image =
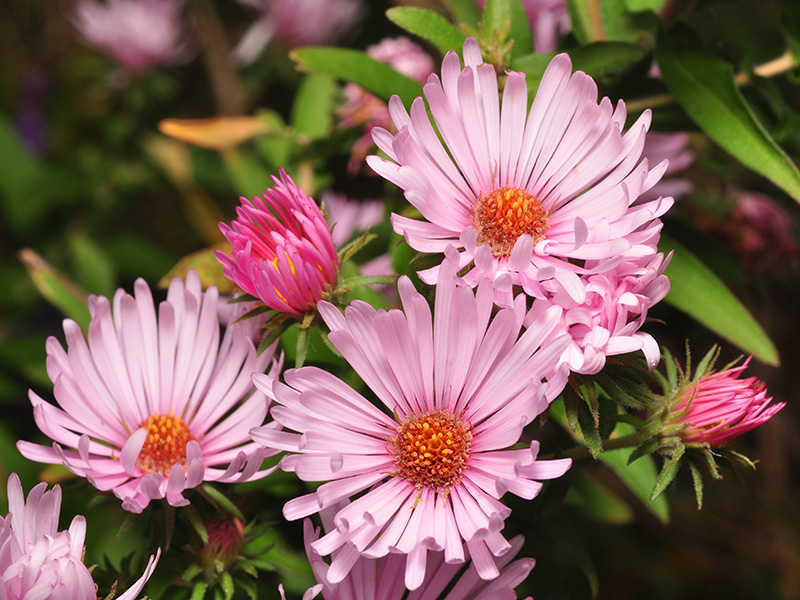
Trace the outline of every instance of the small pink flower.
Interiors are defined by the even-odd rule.
[[[359,0],[238,0],[240,4],[252,8],[260,13],[258,19],[245,33],[233,52],[233,61],[242,66],[249,65],[261,54],[266,46],[274,41],[286,47],[326,44],[337,41],[349,32],[362,17],[363,7]]]
[[[261,198],[254,197],[252,201],[241,197],[241,205],[237,210],[238,218],[230,225],[220,222],[220,228],[232,246],[232,256],[218,250],[215,255],[224,267],[225,275],[244,291],[260,300],[274,310],[299,316],[312,311],[324,293],[336,286],[339,267],[337,252],[328,226],[317,204],[300,189],[281,168],[279,179],[273,176],[274,187],[265,191]]]
[[[529,113],[524,73],[509,72],[500,104],[497,76],[492,65],[483,63],[477,42],[469,37],[464,46],[464,69],[455,52],[449,52],[443,61],[441,82],[433,75],[423,89],[437,129],[433,128],[423,98],[416,98],[408,113],[397,96],[388,104],[398,134],[379,129],[373,131],[376,143],[390,158],[367,157],[368,164],[378,173],[404,190],[407,200],[422,213],[422,221],[392,214],[392,224],[413,249],[427,253],[439,253],[452,244],[460,251],[459,268],[471,267],[464,279],[473,286],[484,280],[492,281],[497,304],[511,306],[513,285],[521,286],[528,295],[539,298],[548,296],[543,283],[554,278],[579,304],[585,300],[585,286],[581,277],[613,270],[620,262],[654,257],[662,223],[659,218],[673,203],[672,197],[646,201],[639,198],[660,179],[667,167],[666,161],[652,169],[641,156],[651,115],[647,110],[624,134],[625,108],[621,101],[615,109],[608,98],[597,101],[597,84],[583,72],[571,73],[571,60],[564,54],[556,56],[547,68]],[[426,283],[436,282],[439,266],[419,272]]]
[[[750,357],[742,365],[719,372],[704,375],[684,389],[670,411],[670,423],[687,425],[679,434],[686,444],[707,444],[712,447],[721,446],[769,420],[776,413],[785,406],[785,403],[771,403],[773,397],[767,397],[766,385],[755,377],[738,379],[749,363]]]
[[[185,62],[190,56],[189,46],[182,38],[181,23],[181,12],[183,5],[182,0],[108,0],[104,3],[94,0],[81,0],[76,10],[75,25],[86,43],[106,53],[122,67],[128,75],[135,76],[162,65],[171,65]]]
[[[35,598],[39,600],[96,600],[97,596],[95,585],[88,569],[82,561],[86,528],[86,522],[84,516],[75,516],[67,530],[59,531],[58,524],[61,502],[61,488],[57,485],[50,491],[45,483],[40,483],[31,490],[26,502],[19,477],[13,473],[8,480],[9,515],[0,518],[0,597],[4,600],[22,600]],[[160,555],[160,548],[156,554],[151,556],[143,576],[116,600],[132,600],[136,598],[153,572]]]
[[[649,132],[641,155],[648,160],[650,164],[658,164],[665,160],[668,161],[668,167],[664,174],[664,177],[649,190],[640,196],[640,202],[644,200],[655,200],[663,196],[669,196],[677,199],[693,190],[693,184],[688,180],[674,176],[685,170],[693,163],[695,156],[693,151],[688,148],[690,138],[688,133],[665,133]]]
[[[642,350],[650,370],[655,368],[660,360],[660,349],[654,338],[649,334],[639,331],[646,319],[648,310],[666,296],[670,288],[670,282],[664,272],[671,258],[659,253],[653,257],[637,261],[628,261],[618,264],[613,270],[586,276],[584,300],[577,303],[568,292],[552,281],[546,286],[551,294],[546,301],[537,299],[526,317],[526,323],[534,320],[546,307],[554,305],[562,308],[562,320],[551,336],[566,332],[573,338],[565,358],[572,371],[584,374],[595,374],[600,372],[606,364],[606,357]]]
[[[510,549],[500,557],[491,558],[500,574],[495,580],[487,581],[480,577],[475,563],[470,560],[469,551],[464,551],[465,559],[469,564],[465,570],[463,563],[447,564],[443,552],[431,552],[428,557],[425,579],[418,589],[409,597],[415,600],[438,600],[446,589],[450,588],[447,600],[477,600],[495,598],[516,599],[514,588],[526,578],[535,564],[534,559],[524,558],[512,561],[522,547],[524,537],[519,535],[509,541]],[[376,559],[363,557],[359,558],[346,578],[338,584],[333,584],[326,578],[330,566],[314,548],[313,544],[320,538],[320,528],[315,528],[307,518],[304,522],[304,541],[307,554],[318,583],[307,591],[302,600],[309,600],[321,593],[324,600],[349,600],[355,598],[374,600],[389,600],[402,598],[406,588],[400,574],[405,570],[407,557],[399,554],[390,554]],[[333,508],[322,511],[323,526],[326,532],[334,531]],[[333,560],[343,550],[339,549],[332,554]]]
[[[382,202],[375,200],[358,201],[349,199],[345,195],[327,191],[322,194],[322,204],[328,217],[328,221],[332,228],[332,236],[334,243],[337,247],[342,247],[351,239],[356,232],[362,232],[381,223],[384,218],[385,210]]]
[[[568,370],[558,362],[568,343],[566,336],[543,344],[561,313],[556,309],[547,311],[518,338],[524,314],[524,296],[511,308],[502,310],[490,321],[493,303],[488,282],[480,285],[476,295],[468,286],[458,286],[454,256],[444,262],[437,287],[433,316],[427,301],[404,276],[397,285],[404,310],[378,311],[364,302],[353,302],[343,314],[330,303],[320,303],[319,312],[331,331],[329,338],[380,401],[382,410],[330,373],[311,366],[287,371],[284,385],[271,376],[255,374],[254,384],[277,402],[271,416],[288,431],[256,427],[250,435],[266,447],[290,451],[280,466],[307,481],[324,481],[317,491],[290,501],[283,507],[286,519],[296,520],[335,506],[344,499],[358,497],[332,517],[335,527],[311,546],[322,556],[338,551],[326,575],[332,585],[341,582],[361,556],[376,559],[391,553],[406,555],[405,586],[417,590],[425,581],[428,552],[443,552],[446,563],[465,562],[465,544],[481,579],[495,579],[500,572],[494,559],[512,548],[500,532],[510,511],[500,500],[506,491],[530,500],[543,487],[539,480],[559,477],[569,468],[570,460],[537,461],[538,441],[523,449],[508,449],[519,441],[523,430],[563,390]]]
[[[258,479],[273,471],[260,469],[267,452],[249,440],[249,429],[263,424],[269,408],[268,400],[251,385],[250,374],[264,371],[272,359],[272,350],[257,355],[247,321],[229,326],[221,337],[218,316],[218,293],[214,287],[202,293],[198,276],[190,270],[185,286],[178,277],[171,282],[166,300],[156,308],[148,285],[141,279],[136,281],[134,297],[118,289],[112,303],[104,297],[89,297],[92,318],[86,339],[75,321],[64,320],[67,350],[52,336],[47,342],[47,365],[58,407],[29,392],[37,425],[55,443],[50,447],[19,440],[17,447],[25,457],[42,463],[61,464],[102,491],[110,490],[123,501],[123,508],[138,513],[152,500],[164,498],[174,507],[189,504],[183,493],[205,481],[231,482]]]

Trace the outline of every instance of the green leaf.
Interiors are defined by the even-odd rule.
[[[67,238],[76,277],[85,289],[92,293],[110,297],[115,293],[116,269],[113,262],[104,249],[99,246],[96,242],[81,232],[71,232]]]
[[[581,70],[593,77],[597,78],[616,73],[644,59],[648,53],[645,49],[633,43],[609,41],[607,42],[596,42],[568,51],[573,63],[573,70]]]
[[[467,35],[458,30],[443,16],[435,12],[422,8],[410,7],[396,7],[388,9],[386,15],[392,22],[410,33],[418,36],[432,43],[443,55],[452,49],[460,53]]]
[[[660,246],[662,251],[675,250],[672,259],[665,273],[670,278],[671,288],[666,298],[667,302],[693,318],[709,329],[765,363],[776,366],[780,361],[777,349],[764,331],[748,311],[715,274],[687,249],[675,240],[662,234]]]
[[[298,48],[291,51],[290,55],[298,64],[298,68],[302,71],[324,73],[343,80],[356,83],[387,102],[394,95],[398,95],[408,108],[415,98],[422,95],[422,86],[419,82],[399,73],[388,65],[370,57],[363,52],[350,49],[318,46]]]
[[[674,479],[680,469],[681,461],[685,451],[683,444],[678,444],[675,448],[672,455],[669,460],[665,462],[662,469],[657,478],[650,497],[651,501],[654,501],[660,497],[668,486]]]
[[[487,32],[500,31],[511,21],[512,14],[511,11],[510,0],[486,0],[483,11],[482,20],[483,25]]]
[[[731,66],[721,60],[702,52],[678,48],[674,36],[663,35],[659,41],[657,57],[663,78],[672,93],[686,112],[708,135],[715,142],[743,164],[770,180],[800,203],[800,170],[777,144],[757,119],[736,85]]]
[[[575,505],[587,516],[599,521],[612,524],[624,524],[632,522],[635,514],[629,505],[600,482],[593,479],[582,473],[578,473],[574,477],[564,502],[569,505]]]
[[[638,12],[649,11],[658,12],[666,4],[666,0],[624,0],[624,3],[628,11],[633,12]]]
[[[510,11],[511,21],[510,38],[514,40],[514,45],[511,52],[511,57],[522,56],[532,53],[534,50],[532,35],[528,18],[521,0],[510,0]]]
[[[332,76],[321,73],[312,73],[306,77],[300,86],[296,95],[292,111],[292,125],[298,133],[307,135],[312,139],[318,139],[326,137],[331,131],[333,127],[334,100],[338,91],[337,83]]]
[[[25,265],[34,284],[41,294],[52,304],[68,317],[72,319],[86,332],[91,318],[87,304],[87,293],[63,274],[57,270],[31,249],[23,249],[20,253],[20,257]]]
[[[477,2],[473,0],[442,0],[442,2],[453,17],[455,21],[476,29],[480,18],[480,13]]]

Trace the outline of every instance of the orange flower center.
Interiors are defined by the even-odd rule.
[[[531,235],[534,245],[545,237],[545,233],[549,227],[546,211],[542,205],[532,194],[515,187],[503,187],[481,196],[474,208],[472,218],[477,234],[477,244],[488,245],[494,257],[509,257],[518,238],[524,234]]]
[[[460,480],[470,450],[472,437],[470,425],[442,411],[422,414],[403,423],[394,440],[394,452],[397,469],[396,474],[419,487],[425,486],[437,491],[445,491]]]
[[[143,471],[147,473],[155,472],[167,477],[173,465],[178,464],[185,468],[187,467],[186,446],[189,441],[196,440],[184,421],[170,410],[169,415],[153,414],[140,424],[140,427],[145,427],[147,431],[147,437],[137,459],[136,465]]]

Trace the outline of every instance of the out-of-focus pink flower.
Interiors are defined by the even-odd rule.
[[[492,282],[497,304],[507,306],[512,304],[512,285],[519,285],[530,297],[545,298],[549,295],[543,283],[554,278],[578,304],[585,302],[584,276],[612,271],[619,263],[655,256],[662,223],[659,218],[672,204],[674,199],[640,200],[640,195],[654,186],[667,168],[666,161],[653,168],[641,156],[650,119],[648,110],[624,134],[625,108],[621,101],[615,109],[607,97],[598,102],[596,83],[583,72],[571,73],[571,61],[565,53],[554,58],[547,68],[529,113],[527,107],[527,87],[524,73],[508,72],[501,106],[494,66],[483,63],[477,41],[468,37],[463,52],[466,66],[462,69],[456,52],[449,52],[443,61],[441,82],[433,75],[423,89],[438,131],[432,125],[422,97],[414,101],[409,115],[399,98],[393,97],[388,106],[399,132],[395,136],[380,128],[374,130],[374,139],[390,160],[370,155],[367,163],[378,173],[404,190],[407,200],[422,213],[422,221],[392,214],[392,225],[416,251],[436,254],[452,244],[459,250],[459,268],[471,267],[464,279],[473,286],[486,279]],[[439,266],[418,273],[426,283],[436,282]]]
[[[58,525],[61,502],[61,488],[57,485],[49,491],[46,483],[40,483],[31,490],[26,501],[19,477],[13,473],[8,480],[9,515],[0,518],[0,596],[5,600],[96,600],[97,596],[95,585],[88,569],[82,561],[86,528],[86,522],[83,516],[74,517],[68,529],[59,532]],[[151,558],[142,577],[116,600],[132,600],[138,596],[152,573],[160,556],[160,550]]]
[[[349,241],[356,232],[361,232],[383,222],[385,211],[383,203],[375,200],[358,201],[349,199],[345,195],[327,191],[321,195],[322,204],[328,216],[328,221],[332,228],[332,237],[336,247],[342,247]]]
[[[744,267],[752,271],[760,271],[777,264],[797,255],[799,247],[794,231],[796,224],[789,212],[774,199],[762,194],[750,191],[731,192],[736,195],[735,203],[729,217],[712,228],[721,233],[739,255]]]
[[[137,279],[134,297],[118,289],[112,303],[104,297],[89,297],[92,318],[86,339],[75,321],[64,320],[67,350],[52,336],[47,342],[47,367],[59,408],[29,392],[37,425],[55,443],[50,447],[19,440],[17,444],[22,455],[39,462],[64,465],[102,491],[110,490],[122,500],[124,509],[139,513],[151,500],[165,498],[173,507],[189,504],[183,493],[205,481],[231,482],[258,479],[274,471],[260,469],[269,452],[250,441],[249,429],[263,425],[270,403],[250,382],[252,372],[263,372],[273,358],[270,349],[258,356],[247,321],[227,327],[221,337],[218,319],[218,293],[214,287],[203,293],[198,276],[190,270],[185,285],[178,277],[171,282],[166,300],[156,308],[148,284]]]
[[[405,555],[405,587],[414,590],[425,582],[428,551],[444,553],[445,563],[464,562],[466,545],[481,579],[494,579],[500,572],[494,559],[512,549],[500,532],[510,511],[499,499],[507,492],[530,499],[541,490],[540,480],[558,477],[568,469],[570,460],[537,461],[538,441],[523,449],[508,449],[519,441],[523,430],[564,388],[568,370],[559,363],[568,342],[566,336],[544,343],[561,313],[555,308],[546,312],[518,338],[524,315],[524,295],[513,309],[503,309],[490,321],[493,304],[488,281],[476,293],[467,286],[458,286],[454,250],[443,266],[437,287],[434,313],[406,276],[397,285],[404,310],[378,311],[366,303],[354,301],[343,314],[330,303],[320,303],[319,312],[331,331],[329,338],[384,406],[382,410],[333,375],[313,366],[287,371],[284,384],[267,375],[254,374],[255,385],[278,403],[270,413],[287,431],[257,428],[250,432],[254,440],[268,447],[292,452],[281,461],[281,467],[308,481],[325,481],[316,492],[290,500],[284,507],[285,518],[295,520],[334,506],[345,499],[362,494],[333,516],[335,527],[311,546],[322,556],[337,552],[325,577],[332,585],[341,582],[361,556],[376,559],[395,553]]]
[[[538,53],[549,53],[554,52],[558,44],[559,38],[567,34],[571,29],[571,22],[565,0],[522,0],[522,4],[528,19],[534,43],[534,50]],[[486,0],[477,0],[478,5],[483,8]]]
[[[188,44],[183,37],[181,23],[182,0],[107,0],[103,3],[97,0],[80,0],[73,22],[86,43],[106,53],[122,67],[128,77],[139,75],[159,66],[179,64],[189,59],[191,55]]]
[[[425,578],[421,586],[408,596],[409,600],[438,600],[446,589],[451,587],[444,600],[478,600],[496,598],[516,599],[514,588],[524,580],[535,565],[535,559],[525,558],[512,561],[521,548],[524,540],[523,536],[519,535],[509,541],[510,549],[500,557],[491,558],[500,574],[495,580],[487,581],[481,578],[473,561],[465,570],[464,563],[447,564],[443,552],[432,552],[428,554]],[[351,600],[357,598],[367,600],[396,600],[402,597],[406,589],[401,574],[405,571],[406,555],[390,554],[377,559],[363,557],[359,558],[346,578],[337,584],[331,584],[326,575],[330,567],[313,545],[320,537],[320,528],[315,528],[307,518],[304,522],[304,539],[306,552],[318,583],[305,593],[302,600],[310,600],[321,593],[324,600]],[[326,533],[335,530],[334,509],[327,509],[322,512],[322,520]],[[470,561],[469,551],[464,550],[465,561]],[[332,554],[333,560],[343,550],[339,549]]]
[[[249,65],[262,53],[265,47],[273,41],[287,47],[325,44],[337,41],[350,31],[362,17],[363,7],[360,0],[237,0],[241,4],[256,10],[259,14],[258,18],[245,33],[233,52],[233,59],[240,66]]]
[[[243,197],[237,211],[238,218],[229,226],[220,222],[220,228],[232,246],[232,256],[218,250],[215,254],[224,267],[225,275],[245,292],[260,299],[267,306],[278,311],[299,316],[312,311],[324,292],[336,286],[339,267],[337,252],[330,230],[317,204],[281,169],[279,179],[273,176],[274,187],[266,190],[261,198],[254,197],[251,201]]]
[[[665,160],[669,163],[663,178],[649,190],[640,196],[640,202],[644,200],[654,200],[662,196],[669,196],[676,199],[692,191],[694,187],[690,181],[674,176],[690,166],[695,158],[694,152],[688,148],[689,138],[689,133],[666,133],[648,132],[642,154],[652,164],[658,164]]]
[[[767,421],[776,413],[785,406],[785,403],[772,403],[772,397],[768,397],[765,384],[755,377],[739,379],[749,363],[750,357],[742,365],[718,372],[704,375],[684,389],[671,408],[668,417],[670,424],[686,424],[678,434],[686,444],[708,445],[714,447],[723,445]]]
[[[669,278],[663,274],[672,255],[665,260],[663,254],[659,253],[654,257],[640,261],[629,261],[621,263],[612,271],[590,275],[585,278],[585,293],[583,302],[577,302],[562,288],[551,289],[551,296],[546,300],[536,300],[526,318],[526,323],[536,318],[548,306],[555,305],[562,309],[562,320],[551,335],[557,335],[566,331],[572,339],[565,358],[572,371],[584,374],[595,374],[600,372],[605,365],[607,356],[619,355],[639,350],[643,352],[650,370],[656,367],[660,359],[660,349],[654,338],[649,334],[639,331],[646,319],[648,310],[666,296],[670,288]]]
[[[346,101],[338,111],[341,127],[352,127],[363,125],[364,133],[352,147],[348,170],[353,173],[358,173],[368,152],[373,148],[372,131],[375,127],[392,129],[392,122],[387,105],[383,101],[356,84],[349,83],[342,88]],[[385,39],[378,44],[367,48],[366,53],[376,60],[387,63],[399,72],[422,83],[433,72],[434,66],[433,60],[421,47],[404,37]]]

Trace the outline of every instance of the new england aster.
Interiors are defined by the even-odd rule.
[[[432,74],[423,90],[436,128],[432,126],[423,98],[416,98],[408,112],[396,96],[390,102],[390,112],[398,134],[376,128],[373,139],[390,160],[370,155],[367,162],[380,175],[402,188],[408,201],[421,212],[422,221],[394,214],[391,222],[412,248],[425,253],[441,253],[449,244],[459,249],[459,268],[472,266],[464,279],[472,286],[485,279],[492,280],[498,305],[511,305],[514,284],[535,298],[547,298],[554,285],[567,291],[577,303],[582,303],[586,294],[582,276],[607,272],[623,261],[639,261],[655,255],[661,227],[660,217],[673,203],[672,198],[638,199],[658,182],[668,165],[665,161],[653,168],[641,156],[651,118],[646,110],[627,132],[622,132],[626,117],[624,102],[613,107],[608,97],[597,101],[597,84],[584,72],[571,73],[570,57],[561,53],[550,62],[528,113],[525,74],[508,71],[501,105],[494,66],[483,63],[477,41],[468,37],[463,50],[464,68],[453,50],[445,56],[440,79]],[[439,265],[419,273],[428,284],[437,281]]]
[[[178,277],[171,282],[166,300],[156,308],[150,289],[142,279],[137,280],[133,297],[120,288],[111,301],[104,297],[90,297],[89,306],[92,316],[86,339],[75,321],[65,319],[66,351],[54,336],[47,340],[47,370],[53,383],[57,407],[30,391],[36,425],[55,442],[50,447],[19,440],[17,447],[24,456],[37,462],[61,464],[102,491],[111,490],[129,511],[141,512],[151,500],[165,498],[173,507],[188,504],[183,492],[206,481],[228,482],[253,480],[272,472],[260,469],[268,451],[250,441],[248,430],[263,424],[269,408],[267,399],[251,385],[251,373],[263,372],[273,358],[271,350],[257,355],[248,321],[228,325],[221,336],[218,316],[220,299],[215,286],[203,293],[198,275],[190,270],[185,285]]]
[[[331,331],[329,338],[379,400],[382,410],[331,373],[310,366],[285,372],[285,385],[269,375],[254,374],[255,385],[276,402],[270,414],[286,431],[256,427],[250,435],[268,448],[290,451],[280,466],[306,481],[324,481],[317,491],[291,500],[283,508],[289,521],[309,516],[351,497],[355,499],[332,517],[336,527],[311,545],[322,557],[336,552],[326,576],[331,585],[342,581],[360,557],[379,558],[391,553],[406,554],[405,586],[417,590],[425,578],[428,551],[443,552],[446,563],[465,562],[465,545],[481,579],[492,579],[500,573],[493,557],[501,556],[512,548],[500,532],[511,510],[499,500],[507,491],[530,500],[543,486],[538,480],[559,477],[569,468],[570,460],[537,461],[538,442],[522,449],[508,449],[519,441],[524,427],[549,406],[566,384],[567,369],[559,361],[569,340],[565,335],[543,345],[561,314],[556,307],[542,315],[518,338],[524,316],[524,296],[513,308],[503,309],[491,320],[493,301],[489,282],[480,283],[477,293],[456,278],[456,253],[449,248],[450,258],[443,264],[437,286],[434,312],[406,276],[398,284],[403,310],[379,311],[357,300],[342,313],[330,303],[321,302],[317,308]]]

